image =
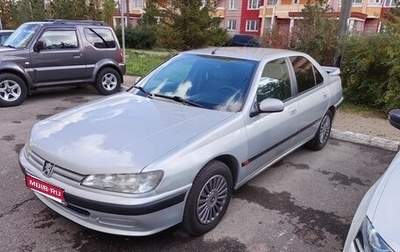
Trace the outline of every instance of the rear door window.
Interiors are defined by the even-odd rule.
[[[300,94],[322,83],[323,83],[323,77],[310,61],[304,57],[300,56],[293,56],[289,58],[291,62],[293,67],[297,82],[298,93]]]
[[[92,45],[97,48],[115,48],[116,46],[116,42],[113,33],[110,29],[104,28],[85,28],[84,31],[85,36],[87,41]]]

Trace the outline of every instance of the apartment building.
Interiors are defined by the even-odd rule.
[[[230,35],[239,34],[248,34],[261,36],[274,26],[277,26],[279,30],[290,33],[291,30],[302,17],[302,10],[309,0],[218,0],[215,16],[221,17],[223,19],[221,26],[226,29]],[[350,18],[348,20],[349,30],[360,32],[378,32],[381,27],[381,17],[397,4],[398,0],[353,0]],[[136,25],[138,20],[145,10],[145,0],[129,0],[129,20],[123,15],[124,21]],[[338,19],[340,15],[341,0],[329,0],[327,3],[332,9],[330,16]],[[126,0],[120,0],[120,9],[122,13],[126,13]],[[118,13],[114,15],[114,25],[121,22],[121,14]],[[161,0],[165,3],[167,0]]]

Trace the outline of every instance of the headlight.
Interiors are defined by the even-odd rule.
[[[358,236],[356,239],[357,246],[361,246],[363,247],[363,251],[368,252],[393,252],[393,251],[387,244],[375,229],[370,221],[367,217],[365,217],[360,231]],[[359,243],[361,242],[362,244]]]
[[[89,175],[82,181],[81,185],[108,191],[136,194],[149,192],[155,188],[160,182],[163,176],[163,171],[153,171],[149,172],[140,173],[122,174],[107,174]]]

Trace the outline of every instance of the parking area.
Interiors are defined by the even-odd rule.
[[[0,108],[0,227],[0,247],[5,251],[198,251],[341,251],[353,215],[363,195],[387,168],[396,153],[330,139],[323,151],[315,152],[301,148],[235,192],[226,214],[221,223],[212,231],[202,237],[192,237],[183,232],[178,226],[155,236],[147,237],[123,237],[99,233],[82,227],[60,216],[42,204],[24,184],[24,177],[19,168],[17,155],[27,139],[30,129],[35,122],[64,110],[101,97],[93,87],[70,88],[68,87],[36,91],[20,107]]]

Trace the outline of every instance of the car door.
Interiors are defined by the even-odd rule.
[[[40,50],[36,50],[32,51],[31,56],[35,82],[41,84],[55,84],[59,83],[62,84],[75,82],[75,81],[84,79],[86,70],[85,59],[80,47],[76,29],[74,28],[49,28],[44,30],[38,40],[41,45]]]
[[[303,142],[313,136],[314,136],[319,126],[321,120],[328,108],[329,102],[329,91],[325,83],[322,75],[314,64],[308,59],[302,56],[293,56],[289,58],[296,80],[296,84],[298,105],[298,114],[299,118],[298,127],[299,132],[295,142]]]
[[[293,139],[296,135],[297,130],[298,112],[298,103],[293,99],[294,87],[291,80],[287,59],[281,58],[266,63],[258,83],[257,91],[255,99],[255,106],[264,99],[269,98],[275,98],[284,102],[284,109],[282,112],[268,113],[260,113],[255,116],[249,116],[245,120],[245,126],[248,139],[248,160],[241,165],[246,169],[242,169],[239,180],[249,177],[288,151],[293,145]]]

